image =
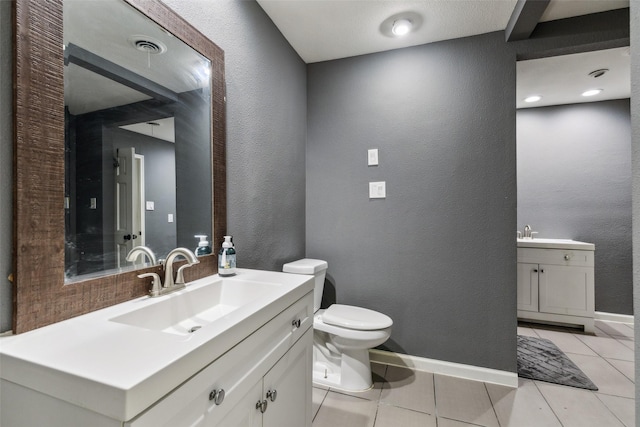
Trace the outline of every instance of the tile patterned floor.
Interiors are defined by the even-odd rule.
[[[518,327],[518,334],[551,339],[600,389],[595,392],[520,378],[517,389],[380,364],[372,364],[374,376],[374,388],[364,393],[348,393],[327,388],[313,387],[314,427],[574,427],[633,427],[635,422],[634,404],[634,326],[614,322],[596,321],[596,336],[573,333],[569,330],[553,330],[536,326]]]

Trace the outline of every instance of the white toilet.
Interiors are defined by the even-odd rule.
[[[313,382],[319,384],[350,391],[364,391],[373,387],[369,356],[369,350],[385,342],[390,337],[392,322],[391,318],[381,313],[368,309],[346,305],[334,304],[325,310],[320,310],[326,272],[329,264],[325,261],[306,258],[283,265],[283,271],[289,273],[315,275],[314,292],[314,317]]]

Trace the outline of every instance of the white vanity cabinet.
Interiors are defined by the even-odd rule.
[[[5,427],[192,427],[196,426],[219,427],[311,427],[312,415],[313,277],[257,270],[239,269],[232,279],[213,276],[189,283],[184,290],[158,298],[140,298],[19,335],[0,338],[0,426]],[[167,313],[164,320],[172,319],[176,325],[199,323],[201,327],[188,332],[172,324],[167,329],[162,316]],[[219,305],[197,304],[201,299]],[[223,308],[227,311],[220,316],[216,310]],[[219,302],[213,302],[220,291]]]
[[[145,412],[130,422],[124,423],[125,427],[178,427],[182,426],[215,427],[252,427],[256,426],[311,427],[312,357],[312,333],[313,311],[311,298],[307,296],[290,307]],[[269,419],[278,419],[277,423],[270,423]]]
[[[582,249],[576,249],[570,245],[564,248],[556,246],[544,247],[517,247],[517,307],[518,319],[583,326],[586,332],[593,332],[594,300],[594,251],[590,243]]]

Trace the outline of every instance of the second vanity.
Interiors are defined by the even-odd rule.
[[[517,315],[519,319],[556,324],[582,326],[586,332],[592,333],[594,329],[594,244],[565,239],[517,239]]]
[[[264,271],[238,269],[238,274],[230,278],[212,276],[192,282],[183,290],[157,298],[144,297],[18,335],[0,338],[0,396],[2,408],[0,424],[5,427],[30,426],[154,427],[207,426],[311,426],[311,366],[312,362],[313,282],[311,277]]]

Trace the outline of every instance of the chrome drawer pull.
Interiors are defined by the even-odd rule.
[[[300,319],[296,319],[292,321],[292,326],[296,327],[294,328],[299,328],[301,325],[301,321]]]
[[[266,394],[266,396],[271,402],[275,402],[275,401],[277,398],[277,390],[268,390]]]
[[[209,400],[212,401],[217,405],[219,405],[223,402],[225,397],[225,393],[224,389],[217,389],[212,391],[211,391],[209,396]]]

